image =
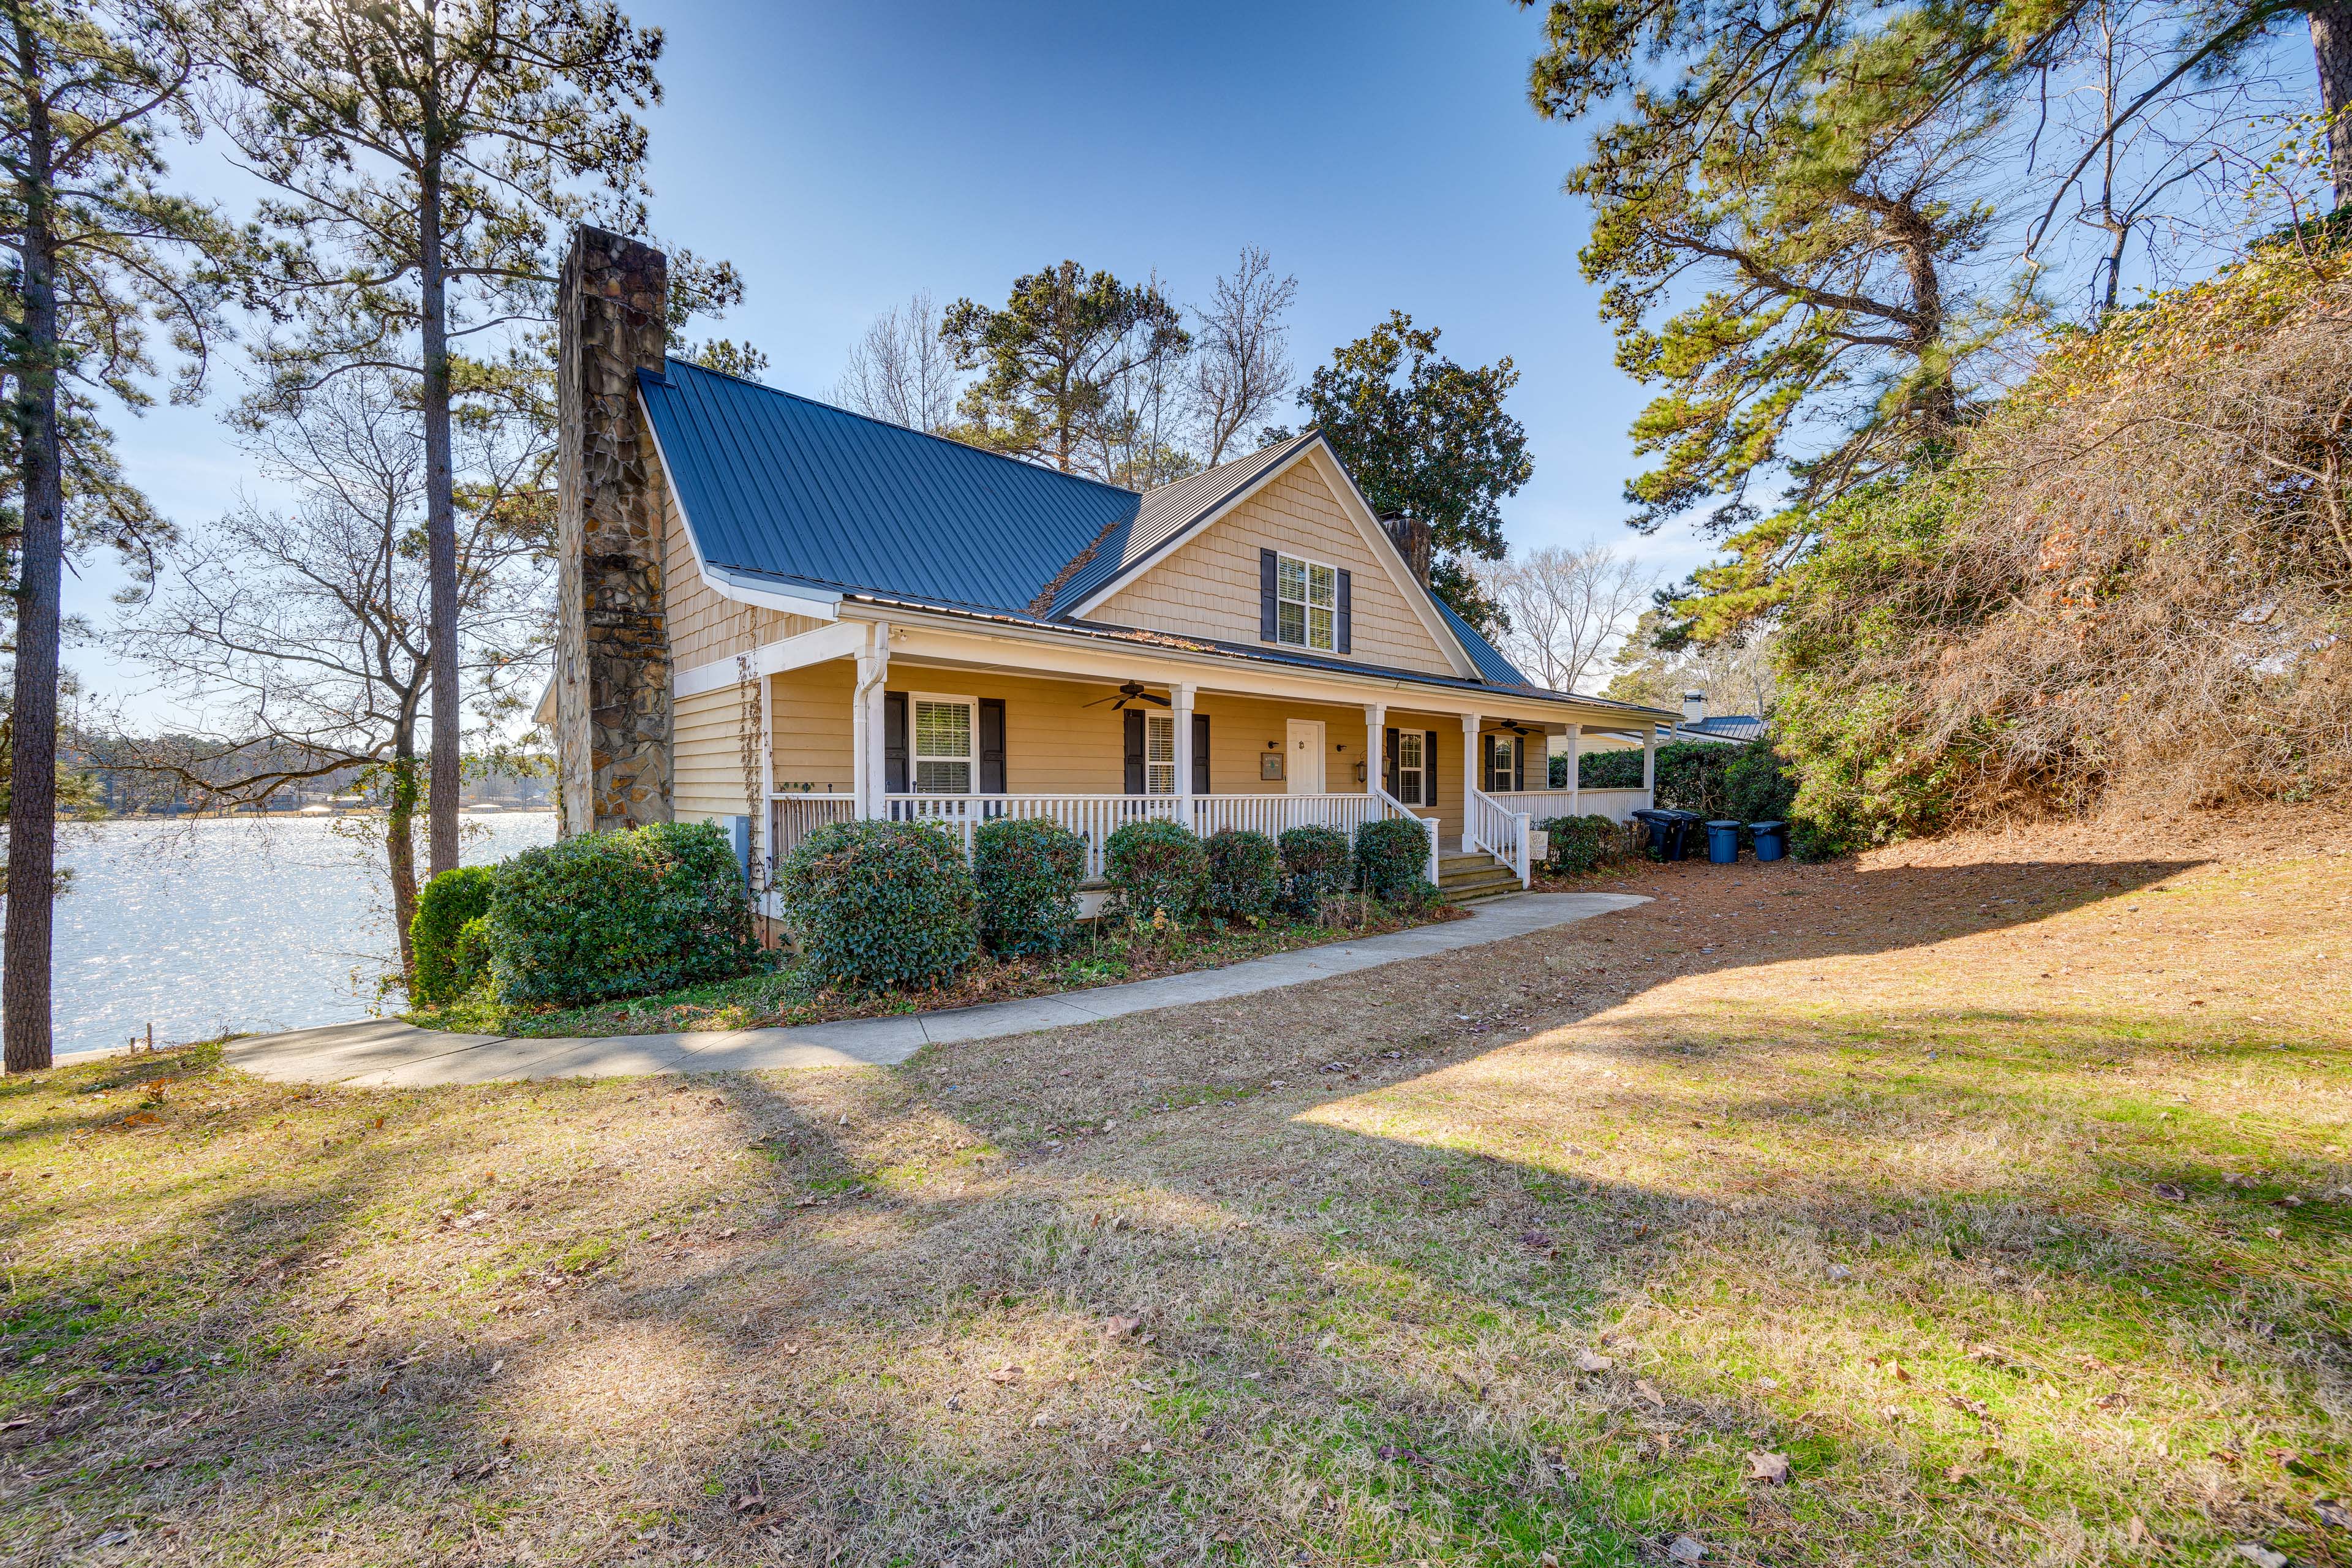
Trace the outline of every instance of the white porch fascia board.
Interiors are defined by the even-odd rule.
[[[640,387],[636,393],[641,420],[654,447],[671,504],[677,509],[698,573],[721,597],[757,607],[826,621],[836,620],[842,595],[837,592],[810,588],[788,589],[750,578],[729,568],[714,566],[703,556],[697,535]]]
[[[1326,675],[1257,666],[1220,655],[1141,646],[1129,649],[1076,645],[1067,636],[998,625],[982,630],[961,622],[904,609],[892,610],[892,657],[933,660],[1009,673],[1101,681],[1109,685],[1158,671],[1156,684],[1189,683],[1205,691],[1358,707],[1374,696],[1393,710],[1513,718],[1533,724],[1601,720],[1596,710],[1493,688],[1459,691],[1430,687],[1376,669]],[[1622,710],[1607,715],[1622,723]]]
[[[1328,445],[1320,432],[1294,454],[1163,541],[1066,613],[1068,619],[1084,618],[1303,461],[1313,461],[1374,556],[1441,649],[1446,650],[1459,678],[1475,679],[1479,671],[1464,647],[1428,602],[1428,595]]]
[[[867,624],[861,621],[837,621],[820,628],[758,647],[749,654],[749,678],[757,679],[840,658],[852,657],[862,649],[867,637]],[[684,699],[736,685],[747,678],[744,658],[731,657],[677,672],[674,679],[674,697]]]

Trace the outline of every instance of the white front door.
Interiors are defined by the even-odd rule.
[[[1325,794],[1325,725],[1323,721],[1286,720],[1286,774],[1287,794]]]

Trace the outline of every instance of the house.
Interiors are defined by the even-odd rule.
[[[1763,736],[1767,723],[1762,718],[1750,715],[1721,715],[1710,718],[1706,713],[1706,700],[1704,692],[1693,690],[1684,692],[1682,716],[1671,733],[1670,741],[1745,745]]]
[[[732,821],[751,857],[772,863],[821,824],[860,817],[933,819],[961,837],[992,816],[1051,816],[1087,838],[1093,876],[1109,831],[1140,816],[1173,816],[1202,833],[1416,816],[1436,825],[1430,873],[1456,889],[1526,883],[1532,822],[1571,810],[1625,815],[1648,794],[1543,789],[1547,741],[1591,724],[1655,732],[1671,713],[1538,689],[1428,590],[1426,542],[1382,525],[1317,431],[1142,494],[943,440],[667,357],[664,258],[644,245],[588,228],[575,235],[560,284],[560,611],[557,668],[541,712],[556,735],[562,831],[603,830],[663,819]]]

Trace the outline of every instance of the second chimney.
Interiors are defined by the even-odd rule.
[[[1430,583],[1433,566],[1433,542],[1427,525],[1400,511],[1381,516],[1380,521],[1419,580],[1425,585]]]
[[[1683,695],[1682,710],[1684,725],[1695,727],[1702,723],[1706,719],[1706,702],[1704,693],[1699,691],[1685,691]]]

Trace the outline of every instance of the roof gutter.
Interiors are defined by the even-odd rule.
[[[1209,668],[1231,668],[1237,664],[1360,690],[1365,688],[1403,693],[1452,692],[1505,701],[1527,701],[1607,713],[1611,721],[1668,721],[1675,716],[1667,711],[1534,689],[1483,685],[1450,677],[1451,685],[1368,670],[1360,673],[1251,658],[1226,652],[1171,647],[1080,626],[1042,626],[1013,617],[983,611],[952,612],[863,593],[850,605],[855,612],[870,604],[877,616],[887,613],[893,626],[971,631],[974,621],[987,624],[987,635],[1026,642],[1049,643],[1079,640],[1114,647],[1123,652]]]

